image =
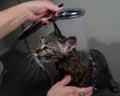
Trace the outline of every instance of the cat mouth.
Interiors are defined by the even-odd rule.
[[[40,57],[41,60],[45,62],[47,62],[52,61],[52,57],[50,56],[44,56]]]
[[[48,61],[52,59],[51,56],[44,56],[44,59]]]
[[[55,57],[51,56],[43,56],[45,57],[41,57],[42,61],[47,62],[54,61],[58,61]]]

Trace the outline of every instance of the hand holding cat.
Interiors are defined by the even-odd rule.
[[[68,76],[65,76],[64,79],[55,84],[52,88],[48,91],[47,96],[80,96],[80,93],[84,93],[84,96],[91,96],[93,92],[92,93],[93,88],[91,87],[84,88],[80,88],[72,86],[66,86],[69,82],[70,84],[71,78],[68,74]]]

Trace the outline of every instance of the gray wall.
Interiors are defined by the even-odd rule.
[[[120,66],[120,58],[119,60],[120,54],[120,37],[119,39],[120,34],[119,29],[120,31],[120,5],[120,0],[59,0],[58,3],[64,3],[65,7],[70,7],[68,8],[77,7],[84,8],[86,11],[84,18],[85,19],[81,21],[84,25],[84,30],[82,29],[87,35],[88,39],[88,44],[89,48],[95,48],[100,50],[106,57],[109,64],[110,70],[111,70],[114,77],[117,82],[120,82],[120,70],[119,72]],[[11,34],[12,36],[9,36],[1,41],[0,42],[0,49],[4,50],[4,48],[8,48],[11,44],[10,44],[13,40],[13,36],[15,39],[15,34]],[[41,33],[38,32],[36,33],[28,39],[29,43],[34,48],[39,41],[39,37],[41,37]],[[62,22],[63,21],[58,22],[58,23],[62,31],[68,32],[67,27],[63,26],[60,22]],[[71,29],[80,27],[79,22],[77,22],[77,24],[73,23],[75,24],[75,28],[74,26],[71,28],[70,26],[69,29],[70,31],[74,29]],[[47,31],[50,29],[43,28],[42,27],[39,31],[43,32],[43,35],[45,31],[49,32]],[[12,2],[14,1],[12,0],[8,0]],[[23,47],[19,47],[20,50]],[[61,28],[62,26],[64,27],[62,28]],[[72,22],[75,20],[71,21]],[[1,6],[1,2],[0,4]]]
[[[65,7],[77,7],[84,8],[86,11],[84,18],[84,32],[86,32],[88,39],[88,43],[90,48],[95,48],[100,50],[106,57],[108,61],[110,69],[111,70],[114,77],[119,83],[120,81],[120,46],[120,11],[120,0],[60,0],[60,2],[64,2]],[[77,25],[78,27],[80,26],[78,25]]]

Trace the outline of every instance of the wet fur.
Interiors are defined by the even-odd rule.
[[[118,88],[116,83],[113,79],[109,69],[108,66],[107,62],[104,56],[100,51],[92,49],[89,51],[89,55],[84,51],[77,51],[75,48],[76,42],[76,38],[74,37],[69,37],[67,38],[60,34],[55,34],[57,33],[53,32],[52,33],[41,39],[40,43],[38,47],[34,52],[36,55],[37,53],[37,58],[38,58],[44,62],[55,62],[56,68],[59,73],[59,80],[63,78],[66,74],[70,74],[72,78],[72,80],[69,85],[73,85],[75,86],[82,87],[93,86],[95,83],[95,87],[98,89],[103,89],[107,87],[113,92],[118,92]],[[45,47],[48,47],[53,50],[49,53],[45,52]],[[91,55],[92,59],[90,57]]]

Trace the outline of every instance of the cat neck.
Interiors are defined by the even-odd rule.
[[[56,63],[57,69],[63,69],[69,73],[72,74],[78,74],[82,76],[83,76],[85,71],[88,70],[88,61],[86,56],[84,55],[86,54],[80,54],[80,52],[79,52],[75,49],[73,49],[70,53],[63,57],[65,58],[62,59],[57,62]]]

